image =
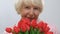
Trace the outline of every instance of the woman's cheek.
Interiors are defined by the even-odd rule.
[[[35,15],[38,16],[39,16],[39,13],[41,12],[35,11]]]
[[[26,10],[25,12],[24,10],[21,14],[21,16],[25,17],[27,14]]]

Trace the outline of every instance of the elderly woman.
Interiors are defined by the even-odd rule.
[[[32,22],[33,19],[37,19],[37,23],[39,20],[38,19],[39,13],[40,15],[43,9],[43,4],[42,0],[17,0],[16,4],[15,2],[15,7],[18,14],[21,15],[22,18],[29,18]],[[9,34],[5,32],[4,34]],[[11,32],[10,34],[12,34]]]
[[[28,18],[32,20],[33,19],[37,19],[39,15],[42,11],[43,7],[42,0],[18,0],[18,1],[15,5],[16,10],[19,15],[21,15],[22,19],[24,17]]]

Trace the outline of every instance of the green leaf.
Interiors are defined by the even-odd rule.
[[[33,27],[31,27],[30,30],[30,34],[35,34]]]
[[[19,34],[22,34],[20,31]]]
[[[22,32],[22,30],[17,34],[24,34],[24,32]]]
[[[38,28],[35,29],[35,34],[40,34],[40,32]]]
[[[21,31],[17,34],[23,34]]]
[[[29,33],[28,29],[24,34],[29,34]]]

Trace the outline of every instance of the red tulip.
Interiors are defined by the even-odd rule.
[[[18,22],[18,26],[20,29],[21,25],[26,24],[30,26],[30,20],[27,18],[22,18],[21,21]]]
[[[47,23],[44,23],[43,25],[43,29],[45,29],[47,27]]]
[[[37,23],[36,19],[33,19],[31,23],[32,27],[36,28],[37,24]]]
[[[20,31],[20,30],[21,29],[16,26],[14,26],[13,30],[17,33]]]
[[[53,32],[48,32],[45,34],[53,34]]]
[[[21,20],[23,23],[27,23],[30,22],[30,19],[26,18],[22,18]]]
[[[12,29],[10,28],[6,28],[6,32],[11,33],[12,31]]]
[[[28,25],[26,25],[27,30],[30,31],[30,26]]]
[[[22,26],[21,24],[21,28],[22,32],[25,32],[27,29],[24,23]]]
[[[50,29],[51,28],[47,27],[44,29],[44,32],[48,32]]]
[[[27,31],[25,30],[30,30],[30,26],[31,24],[29,19],[28,18],[24,18],[24,20],[22,17],[21,21],[18,22],[18,27],[22,29],[23,32]]]
[[[42,21],[41,20],[38,24],[38,28],[42,28],[44,26],[44,22]]]
[[[18,26],[20,29],[23,22],[18,22]]]

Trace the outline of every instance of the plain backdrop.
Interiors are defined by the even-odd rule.
[[[15,0],[0,0],[0,34],[2,34],[5,30],[5,28],[9,26],[10,27],[14,25],[19,21],[20,17],[17,13],[14,6]],[[52,26],[50,26],[57,30],[58,31],[56,32],[60,32],[60,0],[44,0],[44,2],[45,2],[43,11],[39,17],[40,18],[46,22],[50,25],[52,24]],[[59,33],[59,34],[60,34],[60,33]]]

